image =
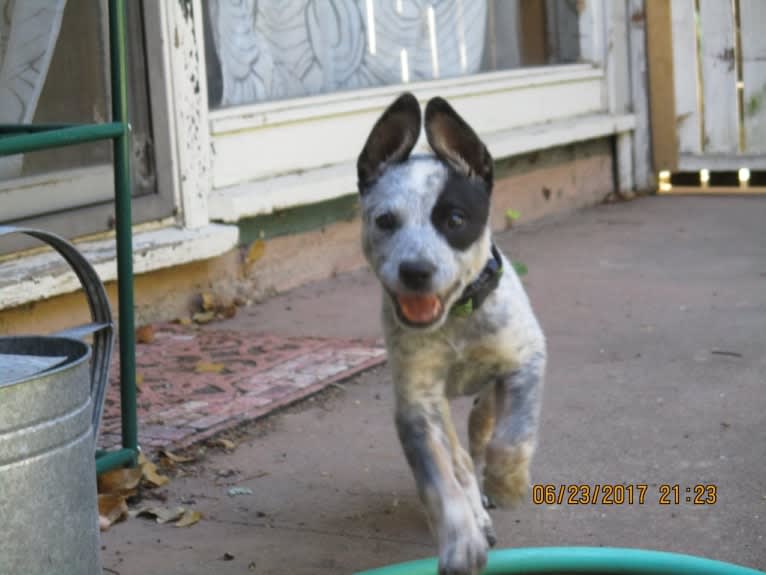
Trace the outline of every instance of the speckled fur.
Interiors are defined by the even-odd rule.
[[[475,279],[491,256],[492,237],[488,223],[478,239],[465,250],[454,250],[434,228],[430,216],[452,167],[437,149],[437,155],[398,158],[389,165],[366,167],[367,172],[380,174],[362,190],[363,252],[383,287],[382,320],[395,389],[397,430],[439,546],[440,574],[475,575],[484,566],[488,547],[495,543],[492,522],[483,504],[482,491],[494,503],[504,507],[523,499],[529,485],[529,464],[534,450],[546,357],[544,338],[519,279],[509,261],[503,256],[504,272],[497,287],[476,311],[464,318],[447,313],[469,283]],[[400,320],[392,295],[408,291],[399,281],[399,263],[414,259],[434,263],[433,290],[444,302],[445,313],[434,324],[424,328],[410,328]],[[460,445],[449,413],[448,398],[465,395],[479,395],[469,421],[470,457]],[[389,234],[376,228],[375,219],[384,212],[395,212],[401,225]],[[363,157],[369,157],[370,136]]]

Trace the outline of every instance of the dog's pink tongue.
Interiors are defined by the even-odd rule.
[[[434,295],[398,295],[397,300],[401,310],[406,319],[414,323],[429,323],[438,317],[441,312],[442,304],[438,297]]]

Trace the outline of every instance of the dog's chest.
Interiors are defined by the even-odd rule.
[[[507,353],[507,349],[498,346],[496,341],[491,340],[474,344],[453,345],[450,364],[447,371],[446,386],[446,394],[451,397],[467,395],[473,395],[479,392],[483,386],[493,380],[499,375],[513,370],[518,367],[518,362]]]

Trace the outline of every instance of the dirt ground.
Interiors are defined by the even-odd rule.
[[[547,336],[550,356],[538,452],[532,468],[532,483],[558,486],[631,485],[647,485],[643,502],[616,504],[525,504],[515,510],[492,512],[501,547],[580,545],[638,547],[689,553],[766,569],[766,223],[766,197],[654,197],[587,210],[558,221],[499,235],[497,244],[530,269],[524,281]],[[184,505],[199,510],[204,518],[193,527],[179,528],[136,517],[115,526],[102,537],[105,572],[123,575],[238,573],[315,575],[347,573],[431,555],[435,552],[392,424],[390,376],[384,366],[353,378],[284,411],[231,432],[235,450],[207,447],[197,462],[179,466],[180,474],[159,491],[166,506]],[[378,337],[378,290],[369,272],[361,271],[302,287],[247,310],[228,323],[229,328],[256,332],[347,337]],[[715,502],[705,493],[706,504],[693,504],[696,486],[715,486]],[[455,403],[455,418],[464,423],[469,404],[464,399]],[[241,495],[229,494],[231,486],[247,488]],[[660,504],[666,491],[670,504]]]

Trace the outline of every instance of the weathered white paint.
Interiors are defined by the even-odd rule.
[[[270,213],[282,209],[324,201],[355,193],[357,184],[355,161],[350,161],[334,165],[252,182],[247,182],[229,187],[212,190],[209,202],[210,219],[214,221],[235,222],[243,218]]]
[[[133,236],[133,271],[138,274],[210,258],[223,254],[237,245],[238,231],[237,226],[210,225],[195,229],[166,228],[138,233]],[[59,254],[51,251],[45,252],[0,263],[0,310],[78,290],[80,286],[79,281]],[[114,238],[78,243],[77,247],[93,266],[103,282],[116,280],[116,260]]]
[[[622,114],[631,110],[631,98],[627,0],[617,0],[604,3],[604,17],[606,40],[605,71],[607,90],[607,109],[610,114]],[[616,151],[617,155],[617,184],[619,191],[624,192],[633,190],[633,142],[630,134],[621,134],[617,139]]]
[[[573,143],[580,142],[606,136],[617,135],[631,131],[635,125],[635,118],[631,115],[592,114],[553,122],[549,122],[483,134],[482,137],[495,158],[502,158]]]
[[[702,78],[704,105],[704,132],[703,151],[717,153],[725,152],[736,153],[738,149],[738,129],[735,61],[734,20],[731,2],[726,2],[719,0],[700,0],[701,50]]]
[[[200,0],[159,2],[158,16],[159,26],[149,25],[153,35],[159,34],[162,47],[162,69],[170,72],[161,77],[153,76],[155,80],[161,79],[165,84],[166,100],[165,107],[169,116],[165,122],[167,133],[169,137],[167,145],[171,152],[170,160],[163,166],[158,166],[158,172],[162,172],[162,167],[169,168],[173,178],[173,188],[180,201],[184,226],[192,229],[208,224],[207,201],[211,185],[210,175],[210,138],[208,124],[207,82],[206,78],[204,54],[202,10]]]
[[[633,145],[632,134],[623,132],[617,135],[615,148],[617,157],[617,187],[619,192],[630,192],[635,188],[633,157]]]
[[[173,42],[169,35],[167,2],[157,2],[150,0],[143,0],[144,15],[145,45],[146,53],[153,56],[146,59],[152,122],[152,133],[155,168],[158,192],[170,195],[173,199],[173,205],[178,208],[176,220],[183,225],[186,214],[181,207],[183,206],[179,173],[177,169],[178,159],[178,150],[176,138],[176,128],[177,116],[180,111],[176,109],[174,98],[171,58]]]
[[[356,193],[356,177],[355,160],[335,165],[215,190],[211,194],[209,205],[211,219],[232,222],[247,217],[270,213],[275,210],[327,200]],[[597,114],[493,132],[482,132],[481,136],[496,159],[612,135],[618,135],[618,141],[628,141],[628,147],[622,146],[623,155],[630,152],[630,139],[627,135],[634,127],[634,118],[630,115],[611,116],[606,114]],[[632,175],[628,165],[620,171],[626,189],[632,188]]]
[[[722,154],[707,153],[698,155],[688,154],[683,154],[679,156],[679,163],[678,167],[680,171],[688,171],[695,172],[704,169],[708,169],[712,171],[736,171],[742,168],[747,168],[751,170],[766,170],[766,155],[762,154]]]
[[[397,86],[305,99],[297,103],[273,104],[243,109],[238,116],[229,111],[211,113],[211,124],[214,152],[214,188],[218,189],[268,177],[350,161],[356,157],[372,125],[382,111],[403,88]],[[464,115],[479,132],[502,130],[604,111],[601,96],[604,75],[598,70],[586,65],[557,67],[534,71],[517,71],[479,75],[469,79],[455,79],[413,84],[407,86],[424,102],[437,95],[448,98],[460,114]]]
[[[51,212],[69,209],[110,200],[113,196],[113,169],[111,165],[102,165],[47,173],[4,181],[0,181],[0,201],[3,207],[2,219],[6,221],[18,220],[39,214],[40,209],[39,198],[45,198],[45,210]]]
[[[647,81],[647,66],[644,0],[629,0],[628,8],[630,65],[630,76],[632,111],[636,119],[636,123],[633,135],[633,177],[636,188],[640,190],[647,190],[653,183],[651,153],[651,143],[649,101]]]
[[[579,16],[580,56],[582,60],[599,65],[603,65],[605,58],[605,51],[604,47],[605,41],[604,0],[582,0],[578,2]]]
[[[740,17],[744,94],[744,111],[745,151],[749,153],[766,153],[766,34],[764,30],[766,26],[766,3],[762,0],[740,0]]]
[[[627,18],[627,0],[615,0],[604,3],[604,18],[606,29],[606,52],[604,65],[607,85],[607,93],[608,111],[612,114],[621,114],[629,111],[631,102],[630,83],[630,69]]]
[[[701,131],[697,74],[698,67],[696,34],[695,27],[694,0],[672,0],[671,8],[672,20],[675,106],[676,106],[678,143],[680,152],[696,154],[701,152]]]

